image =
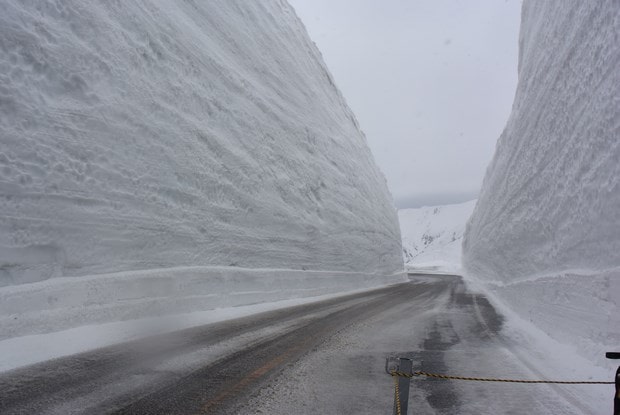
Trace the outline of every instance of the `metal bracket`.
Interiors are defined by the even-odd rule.
[[[398,383],[398,396],[395,396],[394,403],[394,414],[407,415],[408,411],[408,406],[410,382],[410,378],[404,377],[399,377],[397,381]],[[397,371],[409,374],[412,373],[412,360],[407,358],[393,358],[386,358],[386,364],[385,369],[387,373],[391,375],[393,371]],[[397,410],[397,401],[400,405],[400,411]]]
[[[385,370],[387,374],[391,375],[393,371],[398,371],[399,369],[399,358],[395,357],[387,357],[386,360],[385,366]]]

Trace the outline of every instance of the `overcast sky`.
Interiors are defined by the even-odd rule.
[[[518,37],[521,0],[289,0],[320,50],[340,89],[355,113],[377,162],[385,175],[398,208],[454,203],[476,198],[485,170],[493,154],[496,141],[504,127],[510,112],[517,80]]]

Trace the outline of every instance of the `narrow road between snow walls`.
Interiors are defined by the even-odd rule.
[[[527,378],[539,378],[538,370],[520,359],[528,351],[503,334],[504,321],[484,296],[467,291],[461,277],[441,275],[410,275],[411,282],[189,329],[166,335],[104,348],[11,371],[0,375],[0,413],[5,414],[322,414],[390,414],[393,401],[393,380],[384,371],[386,357],[407,357],[413,359],[414,370],[463,375]],[[591,386],[573,386],[496,384],[413,378],[411,389],[409,413],[422,414],[568,414],[595,413],[601,408],[599,403],[587,401]]]

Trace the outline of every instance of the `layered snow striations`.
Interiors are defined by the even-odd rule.
[[[572,346],[591,361],[604,361],[604,351],[616,349],[620,341],[620,61],[620,10],[614,2],[553,1],[549,2],[524,1],[520,39],[519,80],[512,112],[506,128],[498,142],[495,155],[487,171],[477,205],[466,231],[463,245],[465,270],[470,277],[482,279],[523,318],[532,322],[558,341]]]
[[[29,2],[6,0],[0,15],[0,282],[0,338],[90,323],[311,295],[396,281],[403,267],[397,216],[383,176],[377,167],[356,121],[293,9],[285,1],[133,2],[64,1]]]

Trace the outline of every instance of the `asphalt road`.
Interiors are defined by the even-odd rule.
[[[517,361],[507,365],[505,359],[513,354],[500,336],[503,320],[483,296],[467,292],[461,279],[455,276],[416,276],[408,283],[185,330],[136,342],[121,344],[0,374],[0,414],[234,414],[267,413],[272,414],[391,413],[393,380],[383,371],[386,356],[412,357],[415,370],[443,373],[484,368],[494,375],[524,375]],[[430,380],[416,380],[411,397],[418,413],[498,413],[510,413],[511,404],[517,407],[516,413],[576,413],[557,390],[547,390],[534,400],[531,389],[456,387],[452,382]]]

